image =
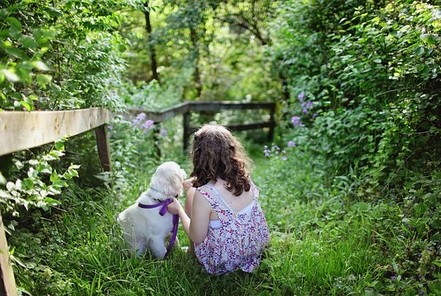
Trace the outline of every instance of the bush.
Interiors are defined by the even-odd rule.
[[[441,19],[438,7],[422,1],[396,1],[392,3],[364,1],[309,1],[303,2],[291,1],[282,7],[275,28],[276,44],[272,50],[275,59],[279,61],[279,71],[290,81],[291,99],[283,104],[284,121],[296,116],[305,129],[298,126],[285,129],[288,134],[285,139],[295,139],[306,144],[308,149],[326,157],[329,163],[329,174],[342,175],[355,168],[359,175],[364,174],[371,185],[379,187],[402,186],[408,170],[430,171],[434,166],[439,165],[441,124],[438,116],[441,104],[439,92],[441,51],[434,41],[440,39]],[[303,113],[303,103],[296,98],[301,94],[311,101],[313,108]]]

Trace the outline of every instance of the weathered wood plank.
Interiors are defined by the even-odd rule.
[[[225,127],[231,131],[244,131],[248,130],[257,129],[269,128],[270,132],[274,127],[274,123],[270,122],[260,122],[256,123],[244,124],[228,125],[224,125]],[[190,126],[188,122],[186,128],[184,122],[184,143],[187,142],[187,145],[184,146],[184,151],[188,146],[188,139],[194,132],[198,130],[198,127],[192,126]]]
[[[230,125],[226,125],[225,127],[233,131],[242,131],[254,129],[267,128],[272,128],[273,126],[274,125],[270,122],[259,122],[257,123],[244,124]]]
[[[162,122],[170,119],[176,116],[189,111],[189,103],[185,102],[172,107],[166,109],[162,111],[158,112],[147,111],[142,109],[130,109],[128,113],[132,116],[136,116],[137,114],[144,113],[146,114],[147,119],[153,120],[155,122]]]
[[[246,110],[267,109],[273,112],[275,104],[270,102],[254,103],[226,102],[221,101],[215,102],[203,102],[191,101],[189,102],[185,102],[169,108],[162,111],[156,112],[147,111],[142,109],[130,109],[129,113],[132,117],[138,115],[136,114],[145,113],[147,118],[156,122],[162,122],[170,119],[178,115],[192,111],[200,112],[201,111],[210,111],[231,110]]]
[[[1,213],[0,214],[0,295],[11,296],[17,296],[17,290],[14,276],[11,264],[7,242],[2,218]]]
[[[35,147],[52,142],[63,137],[76,135],[98,127],[110,121],[111,115],[109,110],[101,108],[84,109],[65,111],[35,111],[29,112],[23,111],[4,111],[0,112],[0,155],[3,155],[18,151]]]
[[[265,109],[273,109],[275,104],[270,102],[254,103],[228,102],[224,102],[220,101],[219,102],[213,101],[215,102],[188,102],[191,111],[208,111],[231,110],[242,110]]]

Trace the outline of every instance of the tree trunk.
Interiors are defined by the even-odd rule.
[[[152,80],[157,80],[159,83],[159,75],[157,71],[158,66],[157,61],[156,52],[155,48],[153,44],[152,35],[152,28],[150,18],[149,1],[146,1],[144,4],[145,9],[144,13],[146,25],[146,30],[148,34],[147,41],[150,54],[150,58],[151,66],[150,64],[152,75]]]
[[[192,26],[190,26],[190,36],[193,47],[193,54],[194,70],[193,77],[194,85],[196,89],[197,93],[197,97],[200,98],[202,91],[202,87],[200,75],[199,62],[200,55],[199,48],[198,35],[196,29]]]

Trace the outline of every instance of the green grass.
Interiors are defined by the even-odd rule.
[[[61,210],[35,218],[31,227],[17,225],[17,230],[9,240],[15,251],[15,272],[18,284],[24,295],[194,295],[377,295],[382,294],[405,295],[415,295],[421,290],[428,291],[427,286],[420,284],[413,274],[405,274],[418,264],[403,266],[412,241],[412,234],[407,236],[402,224],[401,210],[397,205],[384,203],[350,202],[345,191],[325,186],[319,166],[311,165],[310,159],[292,159],[285,162],[278,160],[255,159],[256,165],[254,180],[261,190],[261,202],[271,228],[271,244],[265,253],[261,265],[257,271],[251,274],[237,272],[223,276],[211,276],[204,271],[194,258],[177,248],[166,261],[155,260],[148,254],[141,258],[134,258],[127,250],[115,218],[118,213],[137,198],[146,181],[137,182],[124,196],[106,189],[83,189],[73,186],[63,195],[64,204]],[[188,240],[180,229],[179,237],[182,246],[187,244]],[[148,180],[150,176],[139,176],[139,180]]]

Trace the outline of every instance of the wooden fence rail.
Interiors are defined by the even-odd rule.
[[[272,140],[274,134],[275,122],[275,110],[276,106],[274,102],[251,103],[221,102],[199,102],[194,101],[182,103],[159,112],[152,112],[140,109],[131,109],[130,111],[131,117],[141,113],[145,113],[147,118],[157,122],[162,122],[170,119],[178,115],[183,114],[183,149],[186,150],[188,145],[188,140],[190,136],[197,128],[190,126],[192,112],[202,112],[206,111],[215,112],[219,112],[222,110],[269,110],[269,120],[261,122],[236,125],[227,125],[226,127],[234,131],[241,131],[253,129],[265,128],[269,128],[268,136],[268,140]]]
[[[0,111],[0,156],[50,143],[62,138],[77,135],[91,130],[95,130],[97,140],[98,152],[103,169],[107,171],[111,169],[109,146],[107,139],[105,124],[109,122],[111,118],[111,114],[109,110],[101,108],[86,109],[66,111],[34,111],[30,112],[20,111]],[[13,296],[17,295],[17,290],[8,250],[8,247],[2,218],[0,212],[0,295]]]

